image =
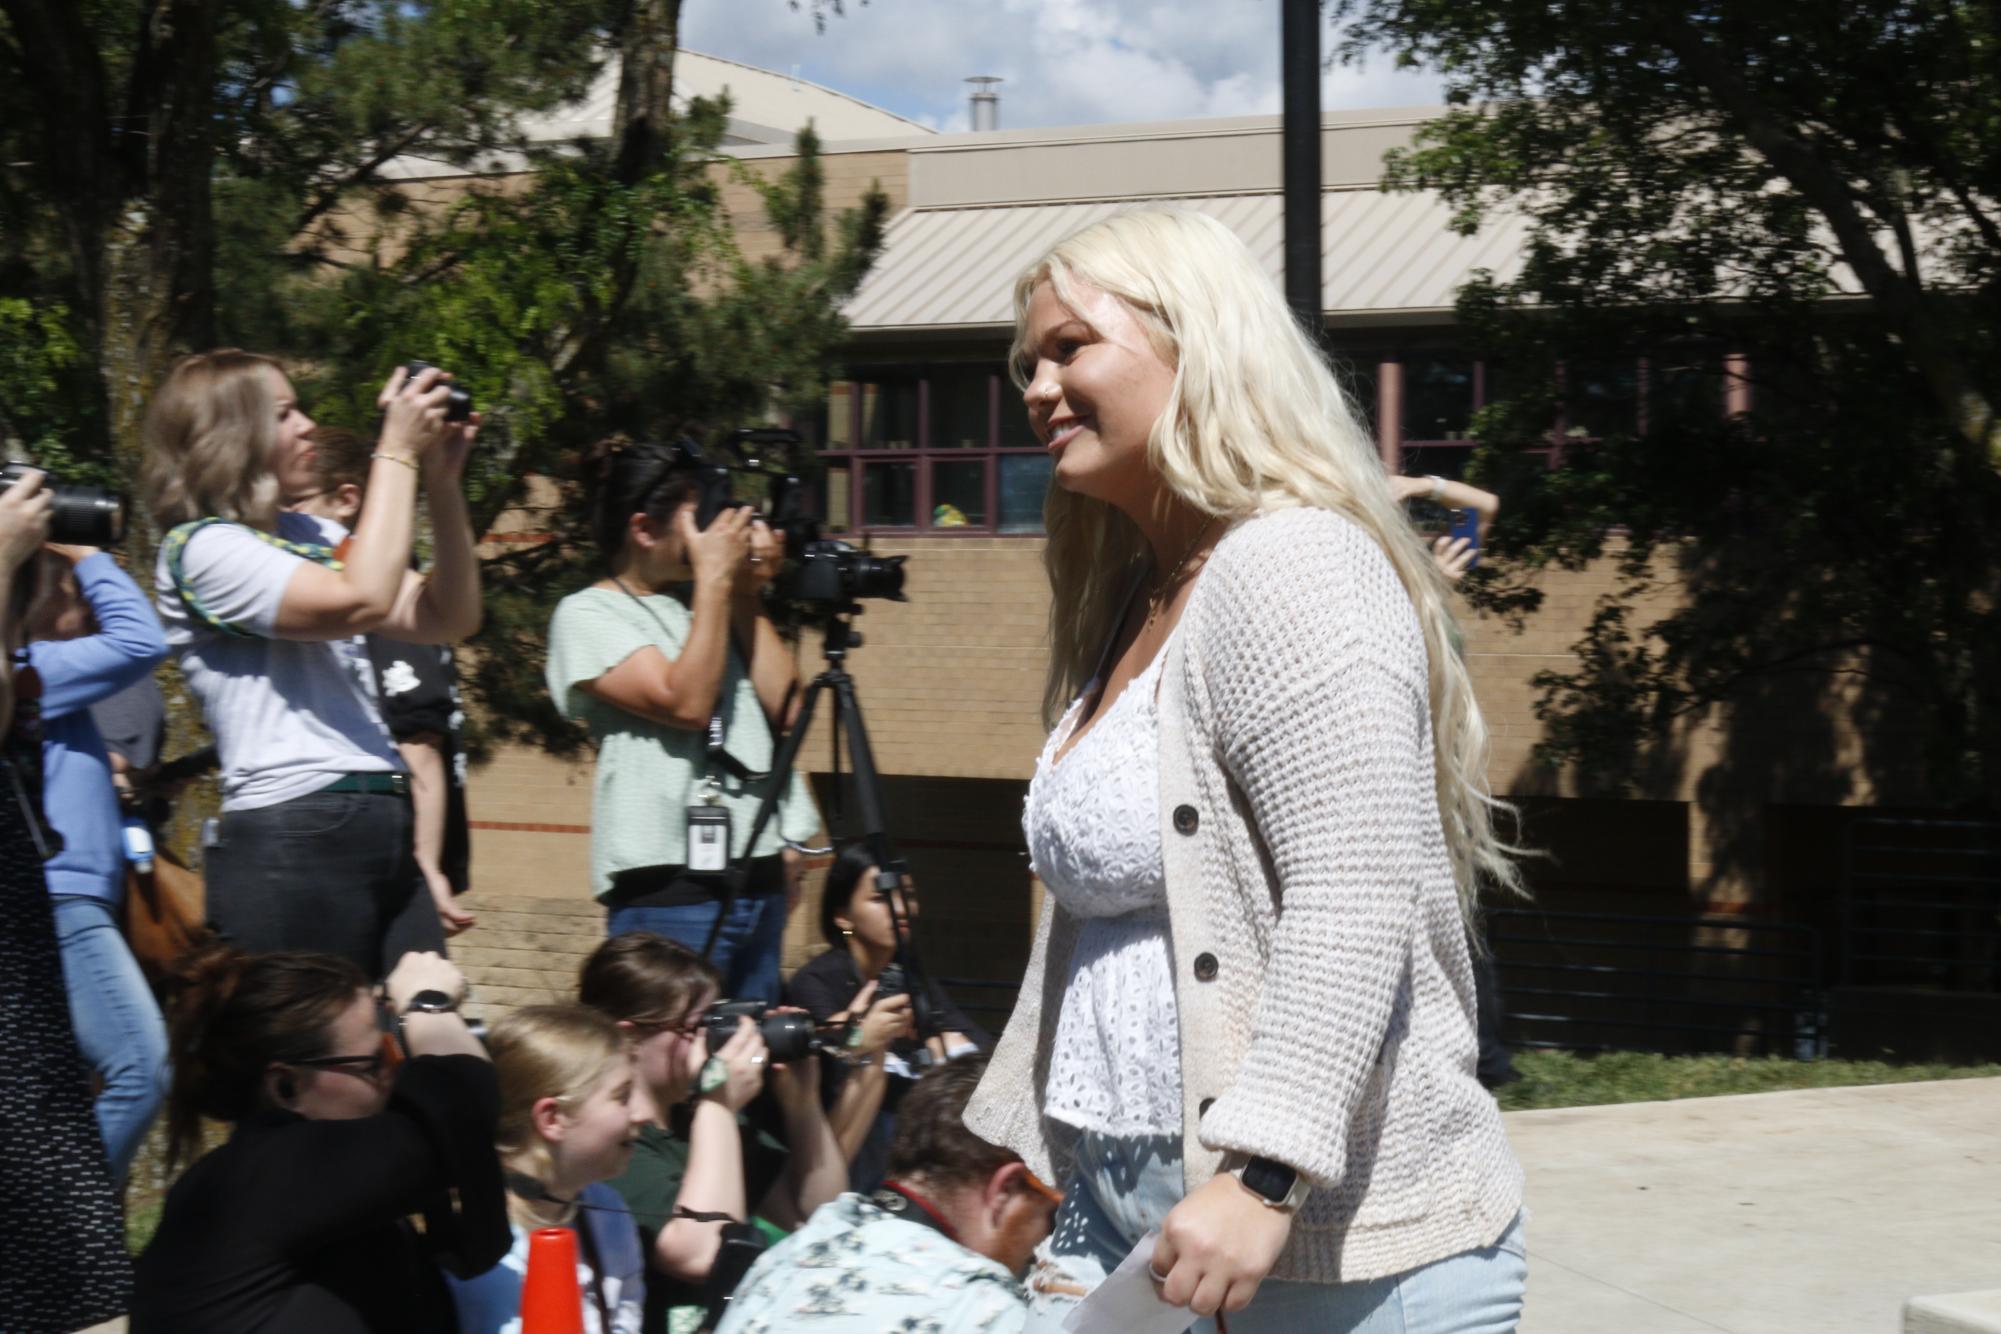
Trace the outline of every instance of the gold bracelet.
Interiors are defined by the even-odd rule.
[[[416,460],[405,457],[382,452],[372,452],[371,459],[390,461],[407,467],[414,472],[422,472]]]

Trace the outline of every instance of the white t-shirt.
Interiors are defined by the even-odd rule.
[[[579,1195],[578,1227],[589,1229],[590,1248],[578,1237],[577,1274],[586,1334],[639,1334],[644,1312],[645,1266],[638,1230],[622,1198],[609,1185],[594,1182]],[[520,1308],[529,1250],[529,1233],[515,1225],[512,1248],[495,1267],[469,1280],[446,1275],[458,1314],[459,1334],[522,1334]],[[612,1329],[605,1332],[600,1319],[588,1257],[593,1248],[603,1271],[598,1276],[605,1308],[610,1314]]]
[[[347,773],[401,771],[403,767],[375,703],[368,658],[359,638],[311,642],[274,638],[278,614],[290,578],[311,561],[269,544],[244,525],[216,523],[197,531],[183,547],[182,572],[198,601],[215,617],[248,633],[242,638],[222,633],[191,612],[175,588],[163,548],[156,570],[156,604],[169,646],[216,739],[220,758],[223,811],[271,806],[318,789]],[[334,546],[347,534],[339,524],[302,514],[280,513],[276,533],[289,541]]]

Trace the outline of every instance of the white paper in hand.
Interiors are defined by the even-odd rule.
[[[1171,1306],[1161,1300],[1149,1270],[1158,1233],[1148,1232],[1125,1259],[1065,1320],[1062,1328],[1072,1334],[1182,1334],[1196,1319],[1188,1308]]]

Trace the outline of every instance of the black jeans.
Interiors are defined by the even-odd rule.
[[[347,956],[371,978],[380,978],[407,950],[445,951],[443,931],[414,859],[412,812],[408,798],[389,795],[314,792],[268,807],[226,813],[221,817],[220,845],[206,849],[205,874],[208,921],[246,952],[313,951]]]

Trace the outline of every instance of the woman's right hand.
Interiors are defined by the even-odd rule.
[[[434,367],[428,368],[413,377],[400,365],[393,373],[378,396],[378,405],[385,413],[377,452],[416,462],[443,440],[448,432],[445,414],[449,390],[445,374]]]
[[[875,999],[873,994],[876,983],[871,981],[856,998],[855,1007],[863,1011],[859,1040],[850,1050],[865,1056],[877,1056],[898,1040],[915,1035],[911,997],[905,994]]]
[[[737,1030],[712,1058],[722,1063],[725,1073],[724,1083],[706,1092],[735,1112],[740,1112],[762,1089],[769,1056],[759,1027],[746,1016],[740,1016]]]
[[[462,970],[441,955],[432,951],[412,951],[403,955],[385,981],[383,989],[398,1016],[404,1014],[411,999],[421,992],[431,990],[440,991],[450,996],[455,1004],[464,1002],[467,986]]]
[[[0,495],[0,577],[8,577],[39,550],[47,535],[52,507],[52,494],[43,489],[45,474],[38,470],[29,469]]]
[[[716,583],[727,589],[734,587],[751,554],[753,511],[746,507],[734,507],[721,511],[705,530],[696,528],[694,506],[688,505],[677,511],[675,523],[685,545],[687,562],[692,567],[696,583]]]

